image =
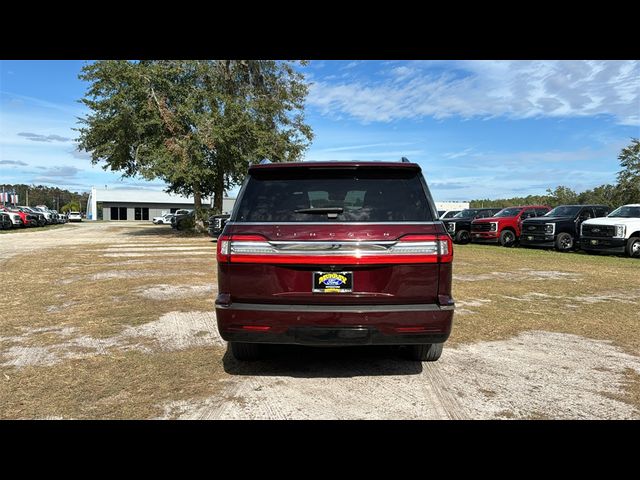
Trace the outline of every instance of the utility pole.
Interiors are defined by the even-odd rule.
[[[29,189],[27,185],[26,190],[26,204],[25,204],[27,207],[30,206],[29,203]]]

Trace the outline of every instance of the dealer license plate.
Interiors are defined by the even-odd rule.
[[[315,293],[347,293],[352,292],[353,286],[353,272],[322,272],[318,271],[313,273],[313,282],[312,291]]]

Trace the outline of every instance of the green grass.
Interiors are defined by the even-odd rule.
[[[538,330],[568,333],[611,342],[634,355],[640,354],[640,259],[520,248],[508,249],[496,245],[455,245],[453,293],[457,305],[450,345],[510,338],[524,331]],[[155,320],[169,312],[209,311],[213,309],[214,293],[157,301],[135,295],[136,290],[156,284],[216,284],[215,250],[209,239],[186,238],[167,227],[124,229],[113,226],[124,241],[164,238],[167,244],[182,243],[211,247],[211,256],[194,259],[188,251],[177,251],[169,256],[158,254],[158,262],[113,265],[128,258],[101,257],[100,253],[109,244],[68,246],[48,249],[36,262],[26,262],[20,257],[8,258],[2,265],[7,292],[0,321],[0,346],[4,351],[14,345],[10,337],[41,327],[73,327],[75,336],[110,338],[126,328]],[[73,418],[148,418],[163,414],[160,406],[169,401],[218,395],[226,377],[221,363],[225,348],[210,346],[171,351],[157,349],[147,352],[112,349],[107,354],[68,360],[50,366],[0,367],[0,418],[34,418],[48,416],[61,416]],[[640,407],[640,375],[631,371],[625,378],[623,400]],[[118,278],[91,280],[90,275],[115,270],[165,272],[166,276]],[[31,334],[24,347],[44,348],[61,342],[61,336],[45,332]],[[549,278],[536,278],[531,272],[551,272]],[[152,260],[148,257],[130,257],[134,260]]]
[[[515,248],[508,249],[500,246],[472,245],[454,246],[454,269],[453,294],[460,308],[469,312],[454,314],[454,328],[451,338],[452,343],[464,343],[507,338],[527,330],[543,330],[570,333],[597,339],[612,341],[633,354],[640,352],[640,259],[580,253],[561,253],[550,250]],[[465,307],[463,302],[474,302],[479,305]]]

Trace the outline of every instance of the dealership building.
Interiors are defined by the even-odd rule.
[[[467,201],[445,201],[443,202],[435,202],[437,210],[442,211],[457,210],[461,210],[468,209],[471,203]]]
[[[154,217],[169,213],[173,213],[178,209],[194,209],[194,198],[166,193],[162,191],[126,189],[100,189],[93,187],[88,200],[86,216],[87,220],[128,221],[150,220]],[[235,198],[224,197],[223,202],[223,213],[230,213],[235,203]],[[210,206],[213,200],[209,198],[202,198],[202,206]]]

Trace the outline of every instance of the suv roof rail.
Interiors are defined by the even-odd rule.
[[[266,164],[270,164],[272,163],[269,159],[263,158],[265,159],[260,160],[259,164],[262,165]]]
[[[404,163],[410,163],[410,161],[408,160],[409,159],[403,156],[402,158],[401,156],[401,162]]]

